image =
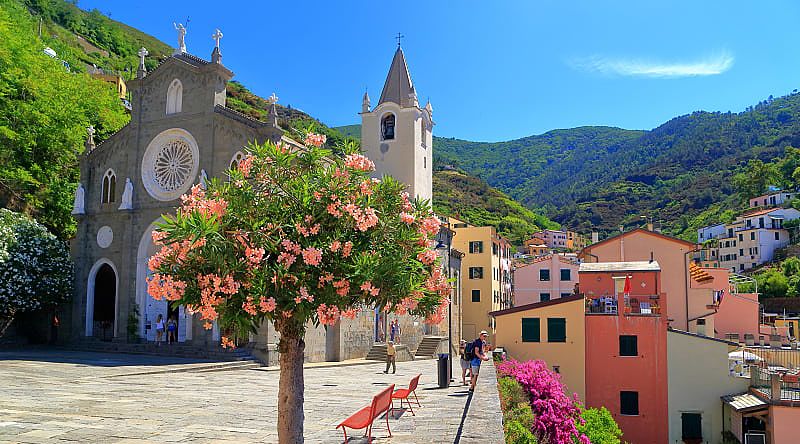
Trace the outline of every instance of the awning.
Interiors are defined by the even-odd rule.
[[[738,412],[750,412],[768,408],[768,404],[753,394],[747,393],[743,393],[739,394],[727,395],[721,397],[722,401]]]
[[[763,359],[753,353],[743,350],[739,350],[728,353],[728,360],[745,361],[760,361]]]

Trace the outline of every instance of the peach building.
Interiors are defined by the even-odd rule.
[[[505,349],[509,357],[522,361],[535,360],[544,360],[550,368],[558,373],[570,393],[576,393],[581,400],[585,400],[585,368],[584,363],[586,344],[584,313],[584,298],[580,294],[541,302],[532,303],[490,313],[496,320],[496,345]]]
[[[552,254],[537,258],[531,263],[519,266],[515,270],[513,274],[514,292],[514,305],[518,306],[538,302],[542,302],[571,295],[578,281],[578,261],[559,254]]]

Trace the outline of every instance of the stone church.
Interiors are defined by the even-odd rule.
[[[171,214],[180,203],[180,196],[209,177],[220,177],[241,158],[248,141],[280,141],[302,148],[280,129],[274,102],[266,122],[258,121],[226,107],[226,84],[234,75],[223,63],[219,45],[220,32],[215,33],[216,44],[208,61],[187,53],[183,40],[184,31],[179,34],[179,49],[151,72],[145,72],[146,49],[139,50],[140,64],[136,78],[128,83],[132,108],[130,123],[99,145],[95,145],[90,127],[85,153],[80,160],[80,183],[76,193],[73,213],[79,226],[71,247],[76,266],[75,296],[69,316],[72,342],[100,340],[119,342],[154,341],[156,316],[178,320],[178,342],[211,348],[219,347],[220,332],[216,327],[209,332],[181,306],[152,299],[146,292],[147,260],[156,251],[150,235],[163,214]],[[388,173],[407,183],[413,195],[431,199],[432,135],[431,105],[420,108],[402,50],[398,45],[378,104],[372,109],[365,93],[362,106],[362,146],[368,156],[375,161],[378,175]],[[382,340],[388,320],[382,313],[367,311],[354,320],[344,320],[334,327],[309,327],[306,339],[306,361],[342,360],[366,356],[375,342]],[[264,325],[252,339],[263,361],[276,362],[277,335],[271,325]],[[437,328],[424,327],[420,319],[402,316],[403,342],[413,350],[426,334]]]

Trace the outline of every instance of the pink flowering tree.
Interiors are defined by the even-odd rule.
[[[539,439],[550,444],[573,444],[576,440],[582,444],[591,444],[589,438],[579,431],[577,426],[583,423],[579,401],[576,394],[571,397],[566,394],[564,386],[556,373],[550,370],[544,362],[539,360],[522,362],[508,360],[497,365],[498,372],[504,376],[509,376],[517,380],[522,386],[530,398],[531,407],[535,417],[532,431]]]
[[[324,136],[308,133],[303,150],[294,150],[282,143],[249,146],[249,153],[224,180],[211,179],[206,190],[197,185],[182,200],[182,205],[152,236],[161,249],[148,263],[154,274],[148,284],[148,294],[183,304],[202,319],[208,330],[216,320],[224,334],[221,345],[231,347],[265,321],[272,322],[280,336],[279,344],[280,380],[278,398],[278,433],[280,444],[303,442],[303,377],[304,335],[308,323],[334,325],[342,318],[354,318],[361,309],[379,309],[422,316],[430,323],[440,323],[446,311],[450,287],[439,268],[432,241],[440,226],[426,202],[410,200],[404,185],[389,176],[380,180],[369,177],[375,165],[352,145],[341,147],[342,157],[322,148]]]

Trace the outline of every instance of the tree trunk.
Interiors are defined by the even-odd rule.
[[[303,431],[304,413],[303,409],[304,397],[304,384],[303,367],[305,342],[304,344],[302,325],[297,326],[297,322],[281,320],[276,323],[276,329],[281,335],[278,346],[279,354],[280,375],[278,397],[278,434],[279,444],[303,444]]]

